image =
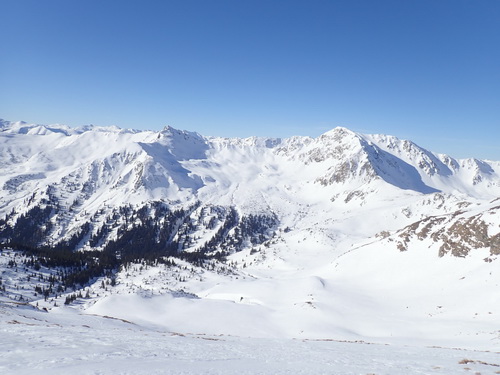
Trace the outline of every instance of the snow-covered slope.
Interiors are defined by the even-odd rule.
[[[384,374],[388,375],[413,374],[498,374],[499,364],[497,353],[402,345],[380,345],[357,341],[267,339],[263,338],[244,338],[232,336],[189,334],[185,335],[156,328],[142,326],[113,318],[78,314],[63,310],[49,314],[28,309],[16,309],[0,305],[0,327],[2,327],[0,359],[0,371],[4,374],[28,375],[45,374],[63,375],[67,374],[138,375],[164,374],[175,375],[197,374],[224,375],[248,374],[271,375],[300,374],[304,375],[331,374]]]
[[[67,311],[66,301],[81,312],[117,317],[139,324],[184,333],[203,333],[275,338],[337,339],[491,349],[500,347],[498,283],[499,230],[500,162],[471,159],[459,160],[430,152],[409,141],[383,135],[365,135],[338,127],[316,138],[296,137],[285,139],[249,138],[245,139],[215,138],[167,127],[159,132],[87,126],[75,129],[59,125],[46,126],[2,121],[0,125],[0,239],[12,247],[62,251],[98,250],[120,262],[116,269],[107,269],[76,286],[76,292],[60,281],[61,289],[50,288],[49,273],[57,271],[26,254],[14,262],[15,253],[10,250],[2,252],[4,296],[54,311]],[[41,281],[31,275],[44,271]],[[38,296],[31,293],[38,284]]]

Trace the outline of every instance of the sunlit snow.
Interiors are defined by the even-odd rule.
[[[105,226],[114,207],[128,204],[138,208],[151,201],[160,201],[174,208],[193,206],[190,216],[194,231],[183,251],[192,252],[211,239],[217,229],[204,224],[217,214],[216,207],[235,207],[239,215],[274,214],[278,221],[267,239],[257,246],[246,242],[223,261],[213,260],[203,266],[172,258],[175,265],[132,263],[118,270],[111,286],[109,277],[99,278],[77,290],[58,293],[46,299],[33,293],[35,286],[46,287],[53,270],[43,267],[37,271],[23,265],[23,256],[11,250],[0,251],[0,274],[5,291],[0,291],[0,373],[11,374],[193,374],[415,374],[500,373],[500,303],[497,240],[500,229],[500,161],[460,160],[427,151],[411,142],[384,135],[363,135],[339,127],[317,138],[297,137],[286,139],[231,139],[208,137],[167,127],[160,132],[88,127],[73,129],[59,125],[45,126],[3,122],[0,131],[1,189],[0,218],[12,212],[11,221],[42,201],[50,185],[62,208],[48,242],[69,238],[86,221]],[[469,238],[475,224],[485,231],[484,238]],[[66,296],[81,293],[72,304],[64,305]],[[456,246],[464,250],[458,256],[447,250]],[[91,249],[88,241],[82,241],[79,250]],[[110,236],[118,235],[114,226]]]

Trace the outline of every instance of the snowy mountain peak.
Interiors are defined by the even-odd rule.
[[[156,148],[159,153],[157,157],[161,157],[162,149],[154,145],[155,143],[166,147],[163,152],[171,153],[177,160],[202,159],[205,158],[205,153],[208,148],[206,139],[198,133],[182,130],[178,130],[167,125],[163,130],[158,133],[158,137],[149,144],[148,149]]]
[[[181,130],[174,128],[169,125],[166,125],[159,133],[167,137],[180,138],[185,138],[190,137],[201,138],[202,136],[195,132],[193,132],[185,130]]]
[[[347,128],[339,126],[332,129],[322,134],[320,137],[331,137],[336,138],[337,141],[340,141],[342,138],[356,136],[357,134],[358,133],[354,132]]]

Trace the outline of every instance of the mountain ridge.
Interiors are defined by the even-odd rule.
[[[166,202],[175,209],[189,207],[197,202],[226,208],[235,207],[241,218],[250,215],[277,215],[284,222],[306,208],[313,216],[315,208],[329,202],[325,212],[341,207],[360,212],[363,206],[376,206],[388,198],[410,196],[417,200],[429,194],[446,194],[462,199],[485,201],[500,196],[500,162],[489,162],[472,159],[457,160],[445,155],[434,154],[408,141],[391,136],[359,134],[342,127],[337,127],[316,138],[305,137],[273,138],[252,137],[243,139],[235,138],[206,137],[194,132],[182,131],[168,126],[158,132],[87,126],[73,129],[63,125],[46,126],[1,120],[0,157],[3,162],[0,184],[8,196],[0,197],[0,216],[6,216],[7,227],[45,199],[59,206],[49,221],[55,226],[62,225],[62,233],[76,233],[82,222],[87,222],[93,217],[111,215],[112,210],[127,206],[144,207],[149,202]],[[45,241],[53,242],[59,240],[55,231]],[[104,220],[92,230],[95,237],[99,228]],[[284,209],[288,204],[292,210]]]
[[[499,163],[469,159],[457,160],[445,155],[434,154],[409,141],[390,136],[359,134],[343,127],[335,128],[318,137],[267,138],[251,137],[246,139],[211,137],[167,127],[158,132],[87,126],[73,129],[63,125],[46,126],[2,121],[0,136],[0,153],[3,163],[0,185],[7,194],[0,197],[0,217],[4,217],[3,235],[5,241],[15,229],[17,221],[44,207],[51,207],[50,215],[41,226],[52,228],[29,245],[55,243],[64,244],[74,237],[82,237],[75,249],[91,249],[97,242],[103,248],[132,227],[117,212],[128,207],[149,211],[158,205],[190,212],[183,220],[197,221],[189,207],[199,205],[202,213],[205,207],[220,207],[224,212],[215,226],[222,230],[228,213],[235,209],[239,224],[234,223],[224,236],[239,235],[240,225],[249,218],[259,217],[271,227],[257,235],[265,242],[270,240],[269,234],[277,228],[299,227],[298,218],[306,214],[328,222],[342,221],[334,211],[341,209],[351,213],[347,217],[363,216],[363,210],[383,209],[385,202],[409,199],[417,202],[432,194],[450,201],[485,202],[500,195]],[[414,209],[397,207],[386,227],[373,226],[381,231],[400,229],[427,216],[438,214],[443,206],[438,198],[429,206],[430,212],[421,212],[414,218]],[[214,249],[221,244],[212,238],[200,243],[193,231],[188,239],[171,234],[167,237],[184,243],[172,245],[182,251],[206,250],[209,242]],[[239,239],[239,246],[227,245],[233,251],[250,246],[252,241]],[[375,233],[372,229],[364,234],[372,237]],[[82,235],[84,222],[89,233]],[[323,213],[316,214],[320,206]]]

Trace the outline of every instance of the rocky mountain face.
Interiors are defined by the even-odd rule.
[[[302,237],[314,237],[321,246],[337,248],[369,238],[390,242],[401,251],[410,249],[415,241],[429,240],[439,245],[438,255],[466,256],[473,249],[488,248],[492,256],[500,253],[498,201],[493,201],[500,196],[500,162],[471,159],[457,160],[449,156],[435,154],[407,141],[388,136],[359,134],[344,128],[336,128],[317,138],[297,137],[286,139],[249,138],[245,139],[214,138],[167,127],[160,132],[127,130],[118,128],[47,126],[1,121],[0,126],[0,239],[6,245],[77,250],[100,250],[132,258],[173,255],[223,258],[244,249],[257,253],[279,241],[294,249]]]
[[[500,254],[500,234],[498,220],[500,207],[499,203],[499,199],[495,199],[488,205],[480,210],[459,210],[452,213],[438,216],[431,216],[407,226],[401,230],[390,240],[396,240],[398,249],[405,252],[413,241],[432,240],[435,244],[439,246],[439,256],[443,256],[449,253],[455,256],[464,257],[468,255],[470,251],[477,249],[487,249],[492,257]],[[491,256],[484,260],[491,261]]]

